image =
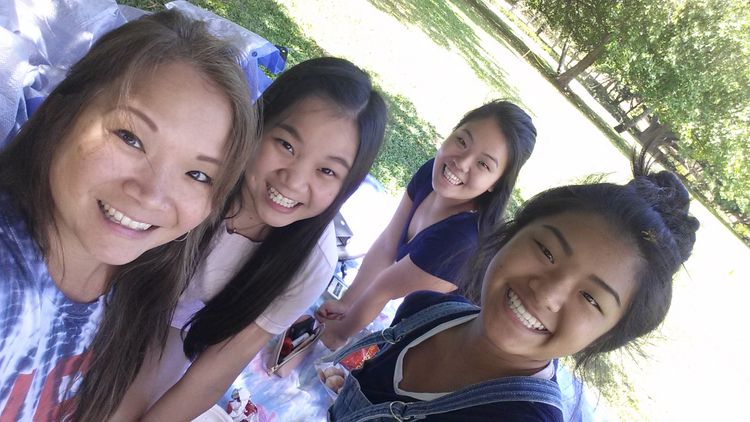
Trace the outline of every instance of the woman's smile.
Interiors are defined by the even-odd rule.
[[[299,201],[297,201],[284,195],[278,190],[269,184],[267,184],[267,188],[268,198],[272,203],[274,205],[278,205],[277,209],[282,208],[279,210],[283,212],[287,210],[290,211],[297,206],[303,204]]]
[[[442,174],[444,179],[453,185],[462,185],[463,181],[453,172],[448,168],[447,164],[444,164]]]
[[[132,230],[139,231],[144,231],[156,226],[146,223],[138,221],[121,212],[103,201],[99,200],[98,203],[100,208],[105,216],[108,220]]]
[[[542,322],[529,312],[523,304],[520,297],[511,289],[509,288],[507,292],[507,305],[517,320],[527,328],[539,333],[550,333]]]

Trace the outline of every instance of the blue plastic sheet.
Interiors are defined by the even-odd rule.
[[[54,88],[65,76],[68,69],[86,53],[97,39],[109,31],[146,12],[131,7],[120,6],[113,0],[15,0],[0,2],[0,148],[2,148]],[[167,4],[166,8],[175,8],[194,18],[204,20],[212,33],[232,43],[240,51],[240,61],[250,86],[250,97],[255,101],[271,81],[260,66],[275,74],[284,69],[285,61],[278,49],[266,39],[234,23],[184,1],[175,1]]]

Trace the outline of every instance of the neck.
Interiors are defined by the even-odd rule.
[[[56,236],[50,235],[49,253],[46,259],[49,273],[58,288],[69,298],[77,302],[91,302],[106,292],[108,282],[114,273],[115,266],[102,263],[86,253],[82,253],[73,245],[67,245]]]
[[[241,235],[253,241],[263,241],[270,231],[270,227],[262,221],[255,211],[255,206],[251,195],[246,195],[243,190],[242,203],[236,202],[226,218],[226,225],[229,233]]]
[[[444,210],[449,215],[459,214],[458,213],[476,210],[476,207],[473,200],[461,200],[461,201],[445,198],[437,194],[437,192],[434,192],[433,208],[438,209]]]
[[[481,315],[467,323],[457,326],[453,333],[453,341],[449,342],[455,349],[451,355],[465,361],[461,364],[480,378],[491,379],[510,376],[529,376],[541,370],[548,364],[550,360],[537,360],[526,356],[513,354],[503,351],[489,341],[484,334]]]

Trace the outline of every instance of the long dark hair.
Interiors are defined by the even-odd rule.
[[[352,169],[347,176],[340,191],[330,206],[318,216],[298,221],[284,227],[273,228],[249,260],[229,282],[222,291],[207,303],[189,322],[190,328],[184,342],[186,356],[193,358],[206,348],[233,336],[253,322],[287,287],[294,276],[307,259],[327,226],[331,222],[343,203],[359,186],[375,159],[383,140],[387,115],[386,106],[380,94],[373,89],[369,76],[350,62],[337,58],[328,57],[308,60],[291,68],[278,77],[261,97],[264,114],[264,128],[272,127],[292,106],[309,97],[318,96],[333,103],[356,121],[359,135],[359,145]]]
[[[540,218],[572,211],[594,213],[601,216],[625,238],[629,238],[636,247],[644,263],[635,276],[637,285],[630,303],[617,325],[573,357],[580,368],[599,354],[617,349],[625,345],[639,346],[636,340],[655,330],[664,321],[671,302],[673,276],[690,255],[695,241],[695,233],[699,226],[698,220],[689,214],[689,193],[676,175],[667,171],[649,173],[645,151],[633,158],[633,169],[634,179],[624,185],[605,183],[563,186],[545,191],[535,196],[522,206],[513,220],[508,222],[493,232],[483,234],[478,253],[472,263],[473,286],[479,286],[489,263],[493,256],[524,227]]]
[[[456,130],[467,122],[489,118],[495,121],[506,140],[508,148],[508,160],[502,175],[490,191],[485,192],[474,200],[479,212],[479,233],[492,230],[502,221],[514,187],[521,169],[531,155],[535,146],[537,132],[530,116],[518,106],[508,101],[500,100],[494,100],[468,112],[453,129]]]
[[[232,108],[232,124],[224,153],[225,166],[214,181],[211,202],[214,209],[220,209],[241,175],[246,163],[237,157],[250,157],[257,143],[257,112],[250,102],[247,83],[237,61],[237,54],[230,45],[213,37],[206,31],[202,22],[194,21],[175,11],[165,11],[125,24],[102,37],[73,68],[0,155],[0,189],[7,190],[24,215],[33,237],[46,257],[56,245],[49,237],[49,229],[55,230],[53,215],[54,206],[49,183],[49,168],[57,150],[78,117],[96,97],[108,94],[114,103],[126,98],[143,75],[159,71],[162,64],[182,62],[195,67],[225,95]],[[131,263],[119,267],[108,282],[104,316],[90,348],[91,359],[73,403],[67,403],[61,416],[76,420],[106,420],[114,411],[139,370],[148,347],[164,343],[174,307],[201,248],[221,214],[215,211],[207,221],[190,231],[184,241],[168,243],[148,251]]]

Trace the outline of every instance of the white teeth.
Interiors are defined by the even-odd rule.
[[[121,212],[112,207],[108,204],[100,201],[100,206],[105,213],[109,220],[126,227],[134,230],[143,231],[149,229],[152,225],[145,223],[139,222],[132,219],[125,215]]]
[[[267,194],[268,192],[269,197],[273,202],[286,208],[292,208],[298,204],[299,202],[284,196],[278,191],[276,189],[269,185],[267,189]]]
[[[460,178],[453,173],[448,169],[447,165],[443,165],[443,175],[448,182],[454,185],[459,185],[463,183]]]
[[[513,291],[509,289],[508,296],[508,303],[511,309],[525,327],[541,331],[547,331],[546,327],[537,319],[526,310],[517,294]]]

